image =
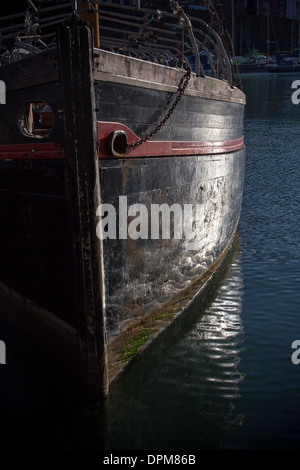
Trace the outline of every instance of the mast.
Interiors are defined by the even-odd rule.
[[[300,6],[298,6],[298,43],[297,41],[298,54],[299,56],[300,42]]]
[[[94,42],[94,47],[99,48],[100,46],[100,40],[99,23],[98,4],[90,1],[83,1],[80,5],[80,9],[79,14],[80,18],[85,22],[89,23],[93,30]],[[73,0],[73,5],[73,9],[78,10],[74,6],[78,4],[78,0]]]
[[[294,31],[295,15],[295,0],[292,0],[292,26],[291,43],[291,52],[293,52],[294,46]]]
[[[270,4],[268,1],[267,6],[267,52],[268,58],[270,55]]]
[[[232,16],[232,38],[233,48],[235,51],[235,36],[234,19],[234,0],[231,0],[231,6],[232,12],[231,10]]]

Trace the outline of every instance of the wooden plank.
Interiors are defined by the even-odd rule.
[[[108,390],[104,318],[102,247],[101,242],[96,235],[96,212],[95,208],[100,202],[100,186],[97,159],[97,132],[95,110],[95,100],[93,82],[93,55],[92,32],[89,27],[78,24],[74,15],[69,24],[60,28],[58,35],[59,52],[63,99],[65,139],[67,162],[67,180],[72,239],[74,254],[74,284],[76,299],[78,322],[78,334],[86,348],[89,364],[90,373],[98,378],[101,383],[103,396],[107,394]]]

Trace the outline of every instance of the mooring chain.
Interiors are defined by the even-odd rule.
[[[154,135],[159,131],[170,117],[171,116],[182,97],[188,84],[189,80],[191,76],[191,69],[188,69],[181,79],[179,86],[177,91],[178,95],[172,106],[162,120],[150,134],[149,132],[146,136],[135,142],[127,145],[127,148],[134,148],[149,140]]]

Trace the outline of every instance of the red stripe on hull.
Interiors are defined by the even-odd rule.
[[[48,143],[40,143],[22,144],[4,145],[0,145],[0,160],[8,160],[21,159],[25,160],[48,159],[60,159],[65,157],[65,152],[63,146],[63,144],[59,143],[50,142]]]
[[[122,158],[133,157],[145,157],[150,156],[154,157],[165,156],[172,156],[199,155],[225,153],[239,150],[244,147],[244,137],[231,141],[219,141],[221,142],[205,141],[198,142],[190,141],[151,141],[145,142],[134,148],[129,148]],[[111,158],[112,156],[108,147],[108,139],[111,132],[118,131],[124,131],[127,136],[128,144],[132,144],[140,139],[126,126],[120,123],[106,122],[98,122],[99,158]]]
[[[198,142],[190,141],[151,141],[145,142],[138,146],[133,148],[128,148],[122,158],[135,157],[150,157],[200,155],[225,153],[239,150],[244,147],[244,137],[231,141],[219,141],[221,142],[205,141]],[[25,160],[50,159],[59,159],[67,157],[62,143],[48,142],[50,143],[36,143],[4,145],[0,145],[0,160],[8,160],[21,159]],[[132,144],[140,139],[126,126],[120,123],[108,122],[98,122],[98,152],[99,158],[103,159],[112,158],[108,145],[109,135],[115,131],[123,131],[126,133],[128,144]]]

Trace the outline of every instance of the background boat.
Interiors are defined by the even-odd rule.
[[[283,52],[276,54],[274,58],[271,63],[267,65],[266,70],[271,73],[279,73],[300,72],[300,57],[299,50],[294,51],[296,52],[290,53],[289,52],[283,53]]]
[[[271,61],[271,57],[265,54],[259,53],[258,49],[252,49],[250,52],[242,56],[239,56],[232,60],[233,65],[237,65],[240,73],[256,72],[265,72],[267,64]]]

